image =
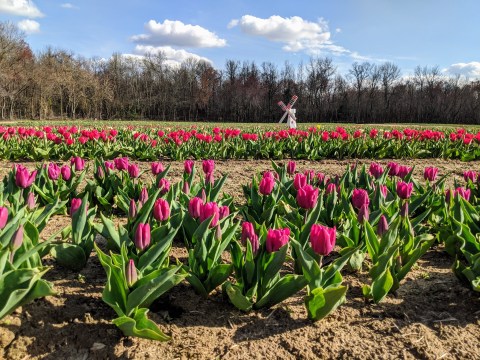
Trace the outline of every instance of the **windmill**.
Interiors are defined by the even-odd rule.
[[[296,127],[296,119],[295,115],[296,111],[293,107],[298,98],[295,94],[288,103],[289,104],[285,105],[282,100],[277,103],[281,109],[285,112],[279,122],[280,123],[282,123],[285,118],[287,117],[287,125],[291,128],[295,129]]]

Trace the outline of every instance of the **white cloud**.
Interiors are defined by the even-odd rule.
[[[165,20],[162,24],[151,19],[145,26],[146,34],[135,35],[131,37],[131,40],[139,44],[158,46],[174,46],[198,48],[217,47],[221,47],[226,46],[226,40],[220,38],[214,33],[198,25],[185,24],[180,21]]]
[[[284,43],[283,50],[291,52],[295,52],[303,50],[320,49],[322,45],[329,43],[330,39],[330,34],[327,23],[321,19],[316,22],[312,22],[305,20],[298,16],[294,16],[289,18],[284,18],[278,15],[274,15],[266,19],[259,18],[251,15],[245,15],[240,19],[234,19],[228,25],[229,29],[238,25],[242,31],[249,35],[263,37],[271,41]]]
[[[336,28],[335,31],[337,33],[341,33],[342,31],[342,29],[340,28]]]
[[[26,34],[30,34],[39,33],[40,31],[40,24],[36,21],[28,19],[26,19],[18,22],[18,27],[22,32],[23,30]]]
[[[32,18],[43,17],[44,15],[42,13],[32,1],[26,0],[0,0],[0,13],[5,13],[18,16],[22,16]]]
[[[78,6],[74,5],[70,3],[63,3],[60,5],[62,8],[69,9],[78,9]]]
[[[462,75],[468,78],[480,78],[480,62],[471,62],[467,63],[459,63],[453,64],[443,70],[444,73],[451,75]]]
[[[135,50],[134,49],[135,55],[142,56],[148,54],[156,54],[161,53],[165,56],[167,64],[175,66],[179,65],[182,62],[190,58],[192,58],[198,61],[203,61],[211,63],[211,60],[193,53],[191,53],[183,49],[175,49],[169,46],[158,46],[158,47],[146,45],[136,45]]]

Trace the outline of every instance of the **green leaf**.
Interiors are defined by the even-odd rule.
[[[85,266],[87,261],[87,257],[82,247],[78,245],[72,244],[65,243],[54,246],[49,253],[54,257],[58,264],[67,268],[77,271],[81,270]]]
[[[170,337],[164,334],[154,322],[147,318],[147,314],[149,310],[144,308],[136,310],[133,318],[126,316],[122,316],[111,321],[122,331],[125,336],[131,336],[160,341],[166,341],[170,340]]]
[[[371,290],[374,302],[377,303],[381,301],[388,293],[392,287],[394,281],[389,269],[385,269],[387,270],[384,272],[372,282]]]
[[[237,308],[242,311],[247,312],[251,310],[253,305],[251,301],[247,297],[243,295],[240,287],[236,285],[232,285],[230,282],[226,282],[223,288],[230,300],[233,305]]]
[[[305,298],[305,305],[307,310],[308,318],[314,321],[317,321],[325,317],[334,311],[340,305],[345,302],[345,298],[348,287],[340,285],[341,286],[329,287],[325,289],[321,287],[313,289]]]
[[[224,283],[227,278],[229,277],[233,270],[233,264],[218,264],[210,270],[209,274],[204,284],[206,291],[210,293],[213,290],[218,286]]]
[[[279,303],[284,300],[291,296],[306,286],[308,282],[303,275],[298,275],[288,274],[275,283],[265,294],[265,295],[254,304],[254,309],[268,308]]]

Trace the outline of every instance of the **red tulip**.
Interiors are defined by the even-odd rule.
[[[314,252],[320,255],[325,256],[329,254],[334,248],[336,240],[336,227],[331,228],[317,224],[313,224],[311,228],[310,233],[310,243],[312,248]]]
[[[397,194],[400,198],[405,200],[406,199],[410,198],[411,195],[413,190],[413,183],[406,183],[402,181],[401,181],[397,183],[396,190]]]
[[[290,228],[285,228],[283,229],[269,229],[267,233],[266,244],[266,249],[269,253],[277,251],[282,247],[288,243],[290,234]]]
[[[135,245],[138,250],[142,251],[147,248],[150,244],[151,237],[150,230],[150,225],[147,223],[140,223],[138,225],[135,233],[134,242]]]
[[[353,190],[352,197],[352,203],[355,208],[360,209],[363,205],[367,205],[368,206],[370,202],[369,196],[367,191],[363,189],[357,189],[357,188]]]
[[[317,202],[318,196],[318,188],[314,188],[310,185],[305,185],[305,186],[298,190],[296,198],[297,202],[299,206],[305,209],[313,209],[315,206]]]
[[[158,221],[163,221],[167,220],[170,216],[170,207],[168,201],[160,198],[155,201],[153,210],[153,214],[154,218]]]

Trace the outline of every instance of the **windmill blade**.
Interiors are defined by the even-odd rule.
[[[297,100],[298,98],[298,96],[294,95],[289,102],[287,106],[288,109],[291,109]]]
[[[287,109],[286,105],[282,102],[284,101],[280,101],[276,104],[284,111],[288,110]]]
[[[282,123],[285,118],[287,117],[288,111],[285,111],[284,115],[282,117],[279,122],[280,123]]]

